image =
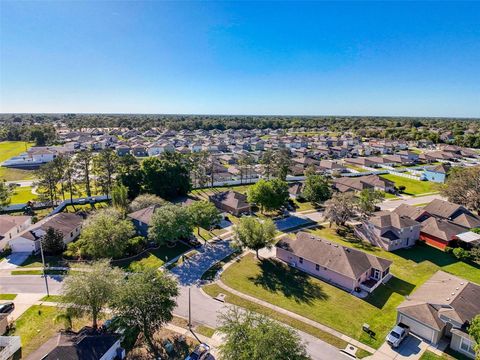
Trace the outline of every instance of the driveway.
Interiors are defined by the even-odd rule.
[[[368,358],[370,360],[418,360],[427,348],[428,344],[424,342],[416,336],[410,334],[401,344],[398,348],[395,349],[389,346],[386,342],[377,350],[373,356]]]
[[[26,261],[30,254],[31,253],[11,253],[13,254],[7,256],[6,258],[1,261],[0,262],[0,270],[8,270],[17,268],[18,266],[22,264]]]

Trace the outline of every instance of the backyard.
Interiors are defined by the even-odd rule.
[[[395,187],[405,186],[404,194],[409,195],[413,195],[413,196],[421,194],[430,193],[438,191],[437,184],[427,181],[421,181],[408,178],[396,175],[388,174],[380,176],[383,178],[395,182]]]
[[[404,297],[429,278],[432,274],[441,269],[475,282],[480,283],[480,272],[478,267],[458,261],[450,255],[424,245],[419,245],[412,249],[389,253],[366,244],[349,242],[338,236],[333,228],[320,228],[311,232],[350,247],[356,247],[393,261],[391,270],[394,277],[386,284],[376,289],[374,293],[364,300],[354,297],[346,292],[277,261],[268,258],[258,262],[251,254],[231,266],[222,275],[222,281],[232,288],[289,310],[333,328],[374,347],[379,347],[396,318],[396,307],[403,301]],[[368,323],[377,336],[372,338],[362,331],[362,323]]]
[[[11,198],[11,204],[24,204],[28,202],[29,201],[37,199],[37,195],[33,194],[32,191],[32,187],[28,186],[24,186],[26,187],[16,187],[13,192],[13,194]]]

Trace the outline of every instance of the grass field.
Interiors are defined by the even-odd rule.
[[[36,349],[63,328],[63,324],[55,322],[55,318],[59,311],[56,307],[39,305],[33,305],[23,314],[16,320],[14,330],[8,335],[21,336],[22,346],[22,357],[24,358],[29,354]],[[83,318],[79,319],[74,319],[74,330],[78,330],[89,323],[88,319]]]
[[[0,294],[0,300],[14,300],[17,296],[17,294]]]
[[[0,142],[0,163],[14,156],[16,156],[24,152],[33,145],[32,143],[18,142],[10,141],[5,142]],[[0,167],[0,179],[4,179],[7,181],[11,181],[32,179],[34,176],[32,171],[15,169]]]
[[[450,255],[425,245],[419,245],[412,249],[391,253],[360,243],[351,243],[340,238],[333,229],[323,228],[311,232],[350,247],[357,247],[393,261],[391,271],[394,276],[388,283],[377,288],[374,293],[364,300],[354,297],[346,292],[277,261],[271,260],[256,261],[253,256],[247,256],[227,269],[221,276],[224,283],[237,290],[281,307],[336,329],[373,347],[379,347],[396,318],[396,308],[403,300],[405,296],[409,294],[438,270],[441,269],[475,282],[480,283],[480,274],[479,267],[458,261]],[[368,323],[376,335],[375,339],[370,337],[362,330],[362,323]]]
[[[434,192],[438,191],[436,184],[428,181],[422,181],[411,179],[405,177],[389,174],[381,175],[381,177],[389,180],[394,182],[396,187],[405,186],[404,194],[408,195],[416,195]]]
[[[22,204],[26,203],[31,200],[35,200],[38,196],[32,193],[32,187],[28,186],[24,186],[26,187],[16,187],[11,198],[11,204]]]

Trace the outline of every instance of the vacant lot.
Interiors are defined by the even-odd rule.
[[[247,256],[227,269],[222,275],[222,279],[228,286],[336,329],[373,347],[377,347],[382,343],[386,334],[396,320],[396,308],[406,296],[438,270],[442,269],[480,284],[480,272],[478,267],[458,261],[449,255],[425,245],[420,245],[413,249],[389,253],[365,244],[349,242],[339,237],[333,229],[322,228],[311,232],[350,247],[357,247],[376,255],[390,259],[394,262],[391,269],[394,276],[387,284],[376,289],[374,293],[364,300],[354,297],[346,292],[275,260],[256,261],[253,256]],[[376,335],[373,339],[362,331],[362,323],[368,323]]]
[[[416,195],[434,192],[438,190],[436,184],[428,181],[422,181],[411,179],[405,177],[389,174],[385,175],[381,175],[381,177],[389,180],[394,182],[396,187],[405,186],[404,194],[408,195]]]
[[[34,144],[22,142],[8,142],[0,142],[0,163],[14,156],[16,156],[26,151],[29,148]],[[32,171],[15,169],[0,167],[0,179],[4,179],[7,181],[11,181],[32,179],[34,177]]]

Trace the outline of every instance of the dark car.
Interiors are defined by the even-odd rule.
[[[185,360],[205,360],[209,358],[210,356],[210,348],[207,344],[203,343],[202,343],[198,345],[197,346],[194,350]]]
[[[0,313],[8,314],[9,313],[13,311],[15,307],[13,302],[5,302],[0,304]]]

